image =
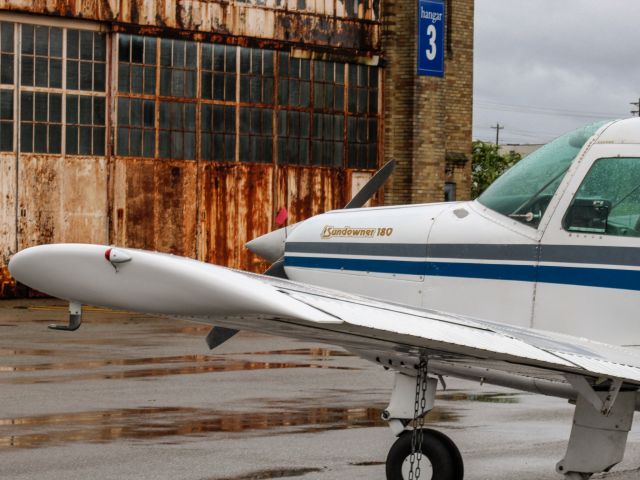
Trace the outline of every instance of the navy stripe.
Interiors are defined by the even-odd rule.
[[[426,262],[422,261],[400,261],[341,258],[315,257],[299,257],[285,256],[285,267],[317,268],[322,269],[345,270],[397,274],[418,275],[425,276],[426,268]]]
[[[327,254],[334,255],[413,257],[448,258],[475,260],[536,261],[557,263],[582,263],[604,265],[640,266],[640,248],[630,247],[555,245],[521,244],[428,244],[414,244],[355,242],[287,242],[285,248],[287,253]]]
[[[635,271],[599,268],[559,267],[553,266],[513,265],[464,263],[390,260],[373,260],[323,257],[297,257],[285,256],[285,267],[296,267],[355,271],[426,276],[434,276],[532,282],[536,281],[546,283],[632,290],[640,290],[640,271]]]

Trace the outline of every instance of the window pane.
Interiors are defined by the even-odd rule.
[[[104,63],[93,63],[94,73],[94,90],[102,92],[105,91],[105,71],[106,67]]]
[[[61,137],[62,129],[61,125],[49,125],[48,131],[49,137],[48,153],[61,153]]]
[[[37,86],[48,87],[48,71],[49,67],[47,58],[36,57],[35,62],[35,85]]]
[[[36,55],[48,56],[49,52],[49,27],[39,26],[35,26],[35,51]]]
[[[1,57],[0,82],[4,84],[13,84],[13,55],[3,54]]]
[[[0,126],[0,150],[5,151],[13,151],[13,123],[9,122],[2,122]]]
[[[96,128],[93,128],[93,149],[92,154],[101,156],[104,155],[105,149],[105,128],[100,127]]]
[[[49,121],[51,122],[60,123],[62,120],[62,94],[49,94]]]
[[[77,124],[79,119],[78,114],[78,96],[74,95],[68,95],[66,101],[66,122],[69,124]]]
[[[118,49],[119,55],[118,57],[120,62],[130,62],[130,51],[131,37],[127,35],[119,34],[119,38]]]
[[[55,88],[62,88],[62,60],[56,59],[50,59],[50,87]]]
[[[84,60],[93,60],[93,32],[82,30],[84,31],[80,31],[80,58]]]
[[[102,33],[94,32],[94,60],[102,62],[106,60],[106,34]]]
[[[78,134],[77,127],[73,126],[66,126],[66,153],[73,155],[78,153],[78,140],[77,138]]]
[[[55,57],[62,58],[62,28],[56,28],[52,27],[50,30],[50,56]]]

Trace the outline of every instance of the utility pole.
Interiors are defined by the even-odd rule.
[[[496,130],[496,141],[495,143],[497,147],[499,144],[499,136],[500,130],[504,129],[506,127],[499,125],[501,124],[497,123],[496,126],[492,126],[491,128]]]
[[[640,117],[640,99],[639,97],[638,102],[631,102],[630,104],[635,106],[638,107],[638,110],[632,110],[630,113],[635,116],[637,116],[636,115]]]

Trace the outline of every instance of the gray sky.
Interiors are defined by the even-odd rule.
[[[640,2],[635,0],[476,0],[474,80],[474,139],[495,140],[495,130],[490,127],[498,122],[506,128],[500,132],[500,143],[544,143],[569,130],[601,119],[629,117],[633,106],[628,103],[640,98]]]

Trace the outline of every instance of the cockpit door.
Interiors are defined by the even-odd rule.
[[[534,327],[588,337],[606,342],[625,344],[640,344],[640,329],[637,325],[640,308],[640,145],[597,144],[591,147],[565,189],[559,193],[561,197],[545,229],[541,243],[534,311]]]

